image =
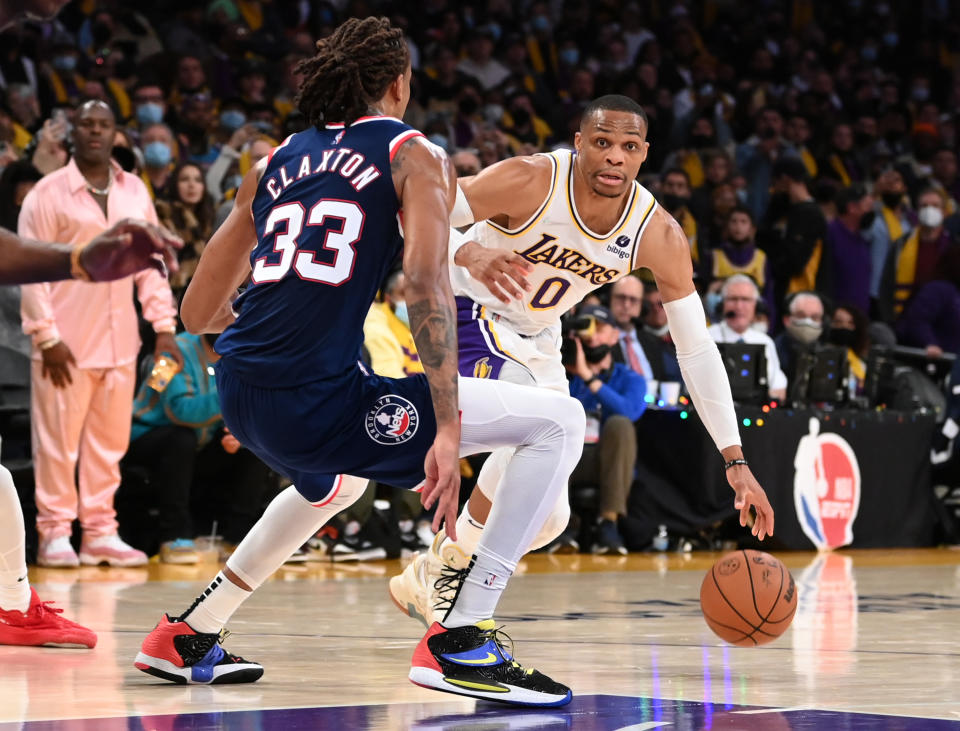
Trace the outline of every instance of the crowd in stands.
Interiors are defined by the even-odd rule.
[[[570,147],[585,105],[604,93],[624,93],[646,109],[650,150],[639,179],[681,224],[715,340],[764,344],[770,398],[784,399],[798,355],[820,341],[845,346],[860,389],[871,343],[900,343],[938,354],[960,351],[960,136],[960,6],[950,1],[654,0],[503,0],[395,2],[372,0],[163,0],[139,6],[114,0],[75,0],[53,22],[23,24],[0,34],[0,225],[48,240],[77,241],[106,220],[141,210],[184,238],[180,270],[166,281],[153,272],[132,285],[67,283],[68,317],[52,312],[50,284],[23,288],[22,325],[33,340],[33,440],[41,563],[67,566],[77,561],[69,542],[72,520],[79,519],[88,553],[134,564],[160,548],[163,561],[194,561],[192,539],[216,520],[227,542],[237,542],[280,484],[223,427],[211,368],[217,357],[211,339],[178,334],[175,311],[209,237],[227,215],[242,176],[286,136],[305,126],[296,104],[299,62],[311,55],[315,43],[349,15],[383,14],[405,30],[413,68],[413,96],[405,119],[449,153],[460,176],[472,175],[506,157]],[[625,515],[636,450],[633,428],[652,384],[681,383],[660,294],[652,278],[640,272],[592,295],[582,312],[594,326],[577,338],[580,356],[570,366],[571,390],[598,422],[575,479],[600,483],[592,547],[599,552],[625,552],[616,522]],[[368,354],[376,371],[397,376],[421,371],[406,321],[402,274],[389,277],[365,325]],[[121,501],[132,470],[152,493],[158,531],[148,543],[112,519],[123,459]],[[372,512],[383,513],[372,487],[369,499],[324,537],[323,549],[346,557],[385,539],[363,534]],[[84,182],[76,171],[78,154],[94,167],[97,146],[82,149],[94,125],[110,129],[112,162],[82,208],[63,203]],[[400,498],[388,510],[407,548],[418,548],[426,537],[417,501]],[[9,350],[28,354],[6,290],[0,331]],[[150,388],[148,374],[164,353],[182,362],[180,371],[163,391]],[[113,112],[94,122],[76,118],[80,103],[101,99]],[[130,446],[106,439],[120,421],[132,428]],[[574,526],[551,549],[577,547]],[[92,395],[103,393],[115,399],[105,408]]]

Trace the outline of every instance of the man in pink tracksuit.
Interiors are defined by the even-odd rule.
[[[128,447],[139,338],[133,295],[134,283],[144,316],[157,332],[156,356],[165,351],[180,359],[174,339],[176,310],[168,282],[155,268],[110,283],[66,281],[23,286],[22,313],[24,331],[33,337],[31,413],[40,542],[38,564],[49,566],[108,563],[123,566],[144,564],[147,557],[118,538],[113,499],[120,480],[119,462]],[[130,217],[157,223],[156,212],[141,179],[122,171],[110,158],[116,124],[109,106],[93,100],[79,108],[74,135],[74,158],[63,168],[43,178],[24,200],[19,220],[19,235],[40,240],[83,244],[123,218]],[[83,535],[79,560],[70,544],[71,522],[79,516]],[[73,477],[79,457],[79,496]]]

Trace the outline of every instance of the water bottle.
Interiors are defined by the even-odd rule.
[[[657,551],[663,552],[667,550],[669,545],[669,539],[666,526],[661,523],[658,527],[658,533],[653,539],[653,549]]]

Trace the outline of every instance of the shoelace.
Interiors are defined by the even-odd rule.
[[[51,600],[52,601],[43,601],[36,605],[36,611],[39,617],[45,614],[63,614],[64,609],[52,606],[55,602]]]
[[[534,672],[534,668],[526,669],[513,659],[513,655],[514,647],[514,643],[511,637],[503,630],[502,626],[483,632],[484,638],[492,640],[497,646],[501,653],[505,658],[509,658],[512,667],[521,670],[528,676]],[[506,650],[508,644],[509,646],[509,651]]]
[[[441,567],[441,576],[435,580],[434,585],[439,597],[438,601],[434,604],[434,609],[438,611],[449,611],[452,607],[460,587],[469,572],[469,568],[465,569],[456,569],[446,564]]]

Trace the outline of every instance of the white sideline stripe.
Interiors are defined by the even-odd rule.
[[[733,711],[733,713],[745,715],[757,715],[771,713],[776,713],[807,710],[813,710],[806,706],[797,706],[793,707],[775,708],[737,711]]]

